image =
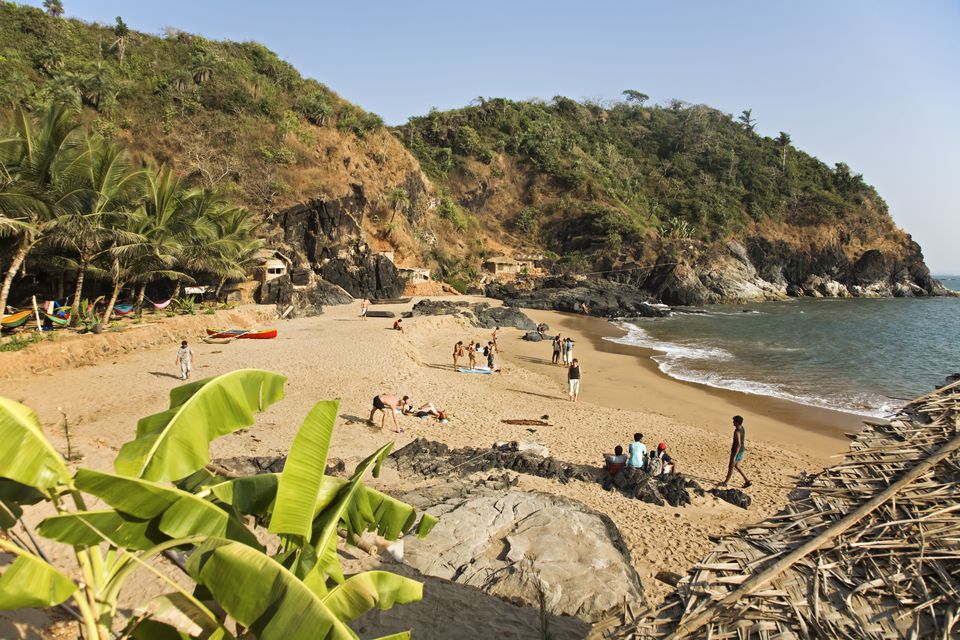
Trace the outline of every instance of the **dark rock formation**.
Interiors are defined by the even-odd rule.
[[[607,474],[599,467],[569,463],[509,446],[488,449],[466,448],[451,450],[444,444],[423,439],[418,439],[393,453],[391,457],[400,471],[417,473],[426,477],[434,477],[452,474],[465,475],[493,470],[507,470],[556,480],[562,483],[577,481],[595,483],[603,481]],[[690,491],[703,496],[703,490],[696,482],[680,474],[651,476],[640,470],[628,469],[618,475],[611,484],[626,496],[660,506],[667,504],[676,507],[690,503]]]
[[[287,456],[239,456],[237,457],[214,459],[206,466],[207,470],[219,476],[229,478],[245,477],[265,473],[282,473]],[[345,472],[345,462],[338,458],[328,458],[325,470],[326,475],[335,475]]]
[[[650,294],[642,291],[634,286],[623,284],[609,280],[585,281],[569,278],[556,277],[546,279],[535,290],[522,289],[513,284],[493,283],[487,287],[486,296],[503,300],[507,305],[538,309],[582,313],[582,305],[586,304],[590,315],[601,317],[662,317],[670,314],[669,309],[657,304]]]
[[[275,215],[274,221],[282,235],[281,252],[288,257],[291,276],[285,276],[283,284],[271,282],[264,285],[256,300],[262,304],[295,305],[294,315],[309,315],[320,312],[322,305],[345,304],[358,297],[379,298],[394,298],[402,293],[405,282],[394,265],[387,257],[374,253],[365,241],[360,222],[368,206],[361,187],[355,185],[353,195],[333,200],[315,200],[292,207]]]
[[[740,489],[732,488],[721,489],[719,488],[711,488],[709,493],[722,500],[744,509],[748,509],[752,501],[749,495]]]
[[[543,336],[539,332],[535,331],[531,331],[526,333],[522,338],[524,340],[534,342],[539,342],[543,340]]]
[[[425,299],[414,305],[412,309],[412,316],[456,315],[467,319],[475,326],[487,328],[502,327],[513,327],[528,331],[535,331],[537,325],[531,319],[514,307],[493,307],[487,303],[470,303],[463,301],[439,300]]]

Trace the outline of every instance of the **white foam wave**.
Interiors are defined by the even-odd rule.
[[[663,355],[652,356],[661,372],[678,380],[706,385],[711,387],[778,398],[810,406],[874,417],[888,417],[900,406],[883,397],[869,394],[856,394],[834,398],[827,398],[799,393],[778,384],[728,377],[718,373],[699,370],[688,363],[706,360],[721,361],[733,359],[733,354],[720,348],[702,345],[684,345],[657,340],[641,328],[631,323],[616,323],[628,334],[619,338],[604,338],[616,343],[642,347],[662,352]]]

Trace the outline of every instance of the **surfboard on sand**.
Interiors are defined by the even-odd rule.
[[[470,368],[462,367],[458,367],[457,371],[461,373],[490,374],[494,372],[490,369],[485,367]]]

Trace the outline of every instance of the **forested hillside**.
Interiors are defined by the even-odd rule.
[[[233,203],[249,207],[266,224],[259,229],[269,245],[288,251],[295,271],[318,273],[349,244],[353,270],[375,250],[394,250],[397,262],[433,267],[438,276],[462,286],[479,281],[483,260],[493,255],[534,251],[546,254],[548,267],[560,273],[602,273],[678,303],[792,295],[921,295],[935,291],[918,246],[894,225],[880,196],[844,163],[830,167],[793,146],[786,132],[774,140],[757,134],[749,110],[736,118],[699,104],[650,105],[640,91],[625,91],[623,100],[603,105],[557,97],[548,102],[480,98],[471,107],[412,118],[408,124],[388,130],[377,116],[345,101],[316,80],[306,79],[272,52],[257,43],[217,42],[169,28],[161,37],[132,32],[119,16],[113,25],[91,25],[11,3],[0,3],[0,103],[11,118],[18,106],[38,114],[50,104],[73,105],[87,132],[126,148],[135,166],[168,167],[189,187],[216,189]]]

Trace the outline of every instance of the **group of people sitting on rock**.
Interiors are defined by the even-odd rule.
[[[373,398],[373,404],[368,421],[370,425],[374,425],[374,416],[377,411],[382,411],[380,430],[383,430],[388,412],[392,417],[397,433],[405,432],[400,426],[397,417],[397,413],[414,416],[418,418],[433,418],[442,424],[449,421],[448,412],[442,408],[436,407],[432,402],[428,402],[419,407],[415,408],[410,397],[406,395],[400,398],[393,394],[379,394]]]
[[[604,488],[609,488],[619,473],[630,473],[643,472],[651,476],[657,476],[676,472],[676,463],[671,455],[667,451],[667,444],[661,441],[655,450],[648,451],[646,445],[643,441],[643,433],[634,433],[634,441],[628,446],[628,454],[624,454],[623,446],[617,445],[613,454],[604,454],[605,468],[606,472],[603,477]]]
[[[477,369],[478,354],[482,356],[486,361],[486,367],[491,371],[497,371],[495,356],[499,351],[497,343],[497,338],[501,328],[498,325],[493,331],[491,340],[484,346],[480,340],[471,341],[465,347],[463,341],[459,341],[455,344],[453,352],[453,367],[456,372],[461,366],[460,360],[466,356],[469,367],[466,367],[470,370]]]

